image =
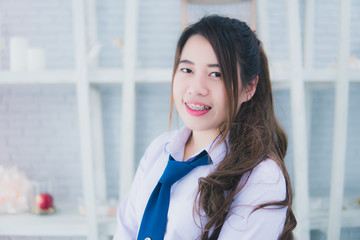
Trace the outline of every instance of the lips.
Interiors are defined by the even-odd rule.
[[[199,103],[193,103],[187,102],[186,104],[185,102],[186,109],[189,114],[193,116],[201,116],[207,113],[211,110],[211,108],[210,106]]]

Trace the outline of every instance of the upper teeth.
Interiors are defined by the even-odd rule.
[[[209,110],[210,108],[211,107],[195,104],[187,104],[187,105],[190,109],[198,111]]]

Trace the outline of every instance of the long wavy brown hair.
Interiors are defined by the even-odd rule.
[[[297,223],[292,210],[292,190],[289,176],[284,163],[287,147],[287,135],[277,120],[274,111],[272,91],[267,58],[261,43],[254,32],[249,28],[245,22],[216,15],[211,15],[203,18],[198,22],[186,28],[180,37],[177,46],[173,72],[173,80],[178,66],[183,47],[190,37],[197,34],[206,38],[211,45],[217,57],[220,66],[221,74],[227,94],[228,113],[227,120],[220,128],[221,136],[220,142],[225,140],[228,135],[227,153],[225,157],[215,170],[206,177],[199,179],[198,196],[194,206],[197,213],[200,214],[200,208],[206,213],[207,222],[202,228],[201,240],[213,240],[218,238],[234,198],[237,194],[241,194],[240,180],[246,176],[245,183],[249,177],[246,173],[250,173],[259,163],[268,158],[272,159],[278,164],[284,175],[286,183],[286,198],[282,201],[270,202],[257,206],[254,211],[271,205],[281,208],[288,208],[284,227],[279,239],[284,240],[294,239],[292,232]],[[255,93],[247,102],[242,103],[239,110],[237,105],[241,86],[247,90],[257,76],[258,80]],[[170,123],[171,123],[174,99],[172,93],[171,100]],[[238,80],[240,68],[241,85]]]

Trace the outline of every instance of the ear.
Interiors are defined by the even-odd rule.
[[[249,101],[254,95],[255,94],[258,81],[259,77],[258,78],[258,74],[249,84],[244,90],[245,90],[244,99],[245,97],[244,102],[245,102]]]

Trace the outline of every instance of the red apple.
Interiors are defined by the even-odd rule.
[[[41,209],[46,210],[52,207],[53,207],[53,197],[48,193],[42,193],[38,195],[37,195],[35,199],[36,204],[41,208]]]

